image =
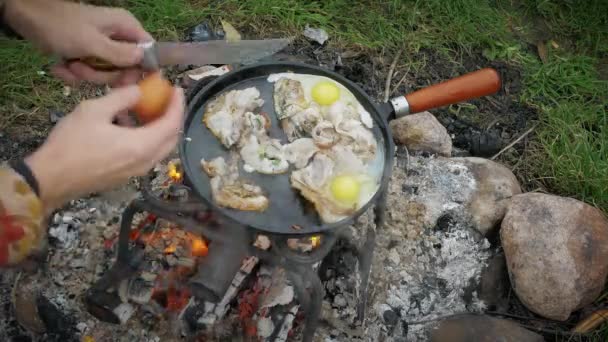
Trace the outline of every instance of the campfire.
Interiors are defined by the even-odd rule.
[[[293,334],[293,329],[304,322],[304,313],[296,297],[296,291],[284,268],[263,264],[259,257],[247,252],[248,248],[264,252],[273,251],[273,238],[265,234],[257,234],[247,243],[251,246],[229,245],[219,239],[208,238],[154,212],[144,210],[132,214],[128,235],[122,244],[120,236],[107,239],[104,244],[109,249],[117,247],[119,256],[114,268],[104,277],[113,281],[100,281],[89,296],[90,312],[102,320],[124,323],[130,319],[138,306],[159,316],[179,321],[184,336],[200,336],[201,331],[208,333],[229,323],[232,336],[236,333],[249,337],[268,338],[273,335],[273,341],[284,341]],[[184,202],[188,196],[182,191],[185,187],[183,173],[179,160],[172,160],[165,164],[150,182],[150,193],[156,194],[159,200],[176,203]],[[306,257],[314,254],[322,245],[324,239],[320,234],[283,240],[288,252]],[[197,224],[214,226],[216,219],[214,212],[206,211],[195,214]],[[238,241],[240,237],[247,236],[246,232],[232,233],[222,226],[217,231],[230,242]],[[102,287],[116,288],[115,293],[119,300],[109,300],[107,296],[99,295]],[[131,265],[127,268],[121,261],[121,254],[130,256],[124,259]],[[126,253],[125,245],[134,253]]]

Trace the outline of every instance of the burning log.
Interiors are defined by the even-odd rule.
[[[278,334],[274,342],[286,342],[288,338],[293,326],[293,322],[300,307],[299,305],[294,305],[287,313],[284,319]]]
[[[190,279],[189,283],[194,295],[206,301],[213,302],[218,302],[225,295],[231,284],[235,274],[237,274],[241,266],[242,262],[246,257],[246,249],[244,246],[226,245],[220,241],[213,241],[213,247],[206,257],[201,258],[196,274]]]

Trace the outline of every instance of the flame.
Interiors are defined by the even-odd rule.
[[[321,241],[321,236],[317,235],[318,236],[313,236],[310,238],[312,245],[313,248],[315,248],[319,246]]]
[[[195,237],[192,240],[191,248],[191,252],[193,256],[202,257],[206,256],[208,253],[208,247],[204,240],[200,239],[202,238]]]
[[[170,245],[164,249],[164,253],[167,254],[171,254],[176,252],[177,246],[174,244],[172,244]]]
[[[178,171],[178,166],[173,162],[169,162],[168,165],[168,176],[175,182],[180,182],[182,179],[182,174],[179,169]]]

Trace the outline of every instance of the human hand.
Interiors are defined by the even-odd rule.
[[[97,71],[81,62],[63,63],[53,66],[52,73],[70,84],[85,80],[100,84],[107,84],[118,86],[135,83],[142,74],[137,66],[143,58],[143,50],[135,43],[153,40],[134,16],[124,9],[93,6],[60,0],[6,0],[5,19],[13,29],[46,53],[55,54],[67,59],[87,57],[98,57],[125,69],[120,71],[106,72]]]
[[[57,208],[66,201],[93,192],[105,190],[125,182],[132,176],[142,176],[156,164],[170,154],[176,145],[182,123],[185,101],[182,89],[175,89],[171,101],[165,114],[156,120],[144,126],[136,127],[123,127],[112,124],[113,119],[121,112],[133,107],[139,99],[140,91],[135,85],[113,90],[110,94],[100,98],[83,102],[71,113],[60,121],[52,131],[44,144],[25,160],[39,182],[41,198],[47,209]]]

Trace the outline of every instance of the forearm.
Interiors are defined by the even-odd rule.
[[[14,266],[24,260],[29,256],[43,248],[47,233],[45,209],[35,190],[29,183],[26,177],[7,164],[1,164],[0,169],[0,267]]]

